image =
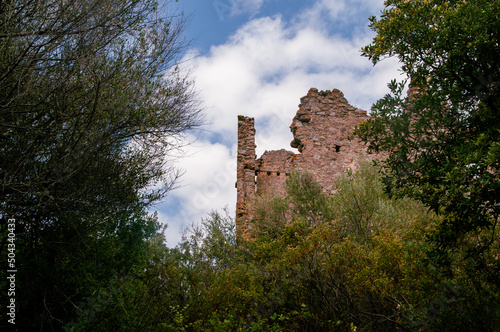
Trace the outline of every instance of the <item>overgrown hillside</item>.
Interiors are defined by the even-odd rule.
[[[174,249],[166,249],[161,242],[151,242],[143,262],[132,275],[115,279],[109,287],[101,290],[86,308],[86,314],[79,318],[76,327],[91,330],[119,330],[123,329],[161,331],[380,331],[454,331],[495,330],[499,325],[500,309],[498,289],[488,284],[487,277],[475,274],[475,267],[462,263],[458,253],[446,268],[432,260],[432,247],[427,236],[442,220],[420,204],[409,199],[390,198],[384,193],[377,167],[365,163],[359,172],[343,174],[334,180],[339,192],[331,197],[325,197],[309,173],[294,172],[287,182],[288,198],[268,196],[259,198],[256,203],[258,212],[254,224],[254,241],[236,243],[234,220],[215,211],[207,217],[202,226],[191,228],[180,245]],[[491,236],[485,231],[481,236]]]

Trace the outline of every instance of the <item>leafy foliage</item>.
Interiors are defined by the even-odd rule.
[[[500,63],[495,55],[499,50],[499,2],[475,1],[387,1],[381,19],[371,18],[371,27],[377,34],[372,44],[364,48],[364,53],[376,64],[386,56],[397,56],[403,65],[403,70],[411,79],[408,96],[403,96],[405,82],[389,84],[392,92],[376,103],[372,109],[374,118],[361,125],[357,132],[374,151],[389,151],[389,157],[385,163],[384,183],[388,192],[399,197],[406,195],[420,200],[440,215],[439,224],[428,234],[434,246],[429,259],[439,264],[440,270],[449,279],[453,274],[460,284],[451,287],[452,293],[441,297],[450,309],[441,308],[432,326],[469,330],[495,328],[484,315],[493,314],[486,307],[498,309],[499,279],[494,276],[499,272],[497,226],[500,216],[498,200],[500,196],[499,111],[500,102],[499,93]],[[463,309],[462,303],[469,303],[470,308],[481,308],[472,312]]]
[[[247,242],[236,241],[235,222],[227,213],[211,212],[200,225],[190,227],[184,235],[184,240],[174,249],[165,248],[161,237],[150,240],[131,273],[114,279],[86,302],[78,319],[68,326],[69,330],[87,330],[210,331],[426,331],[447,331],[494,330],[498,325],[499,304],[493,292],[476,286],[485,279],[471,280],[465,260],[455,259],[450,267],[454,273],[444,277],[427,254],[432,248],[426,237],[439,223],[439,217],[428,211],[423,205],[409,199],[389,198],[384,192],[378,169],[366,163],[356,173],[348,172],[333,180],[338,193],[330,197],[314,197],[308,194],[318,187],[309,173],[294,172],[289,179],[288,196],[255,201],[260,218],[254,220],[255,239]],[[277,216],[290,215],[289,221]]]
[[[78,1],[2,1],[0,8],[0,149],[1,232],[5,234],[7,218],[15,218],[17,242],[18,328],[27,330],[36,329],[58,330],[81,310],[80,301],[106,287],[111,278],[123,276],[137,263],[145,241],[161,231],[155,216],[147,214],[147,208],[173,188],[176,179],[180,174],[164,156],[179,146],[175,139],[185,131],[198,125],[201,120],[190,82],[176,67],[185,45],[182,39],[183,17],[171,15],[161,18],[158,2],[150,0],[88,0]],[[7,247],[4,235],[1,250],[3,256]]]
[[[364,48],[364,53],[376,64],[385,57],[395,56],[401,61],[403,70],[411,79],[408,97],[403,95],[405,83],[393,81],[389,86],[392,92],[376,103],[371,111],[374,118],[361,125],[356,132],[368,143],[372,150],[389,152],[385,170],[384,184],[391,194],[401,197],[406,195],[419,200],[442,216],[439,226],[431,236],[436,248],[433,259],[449,265],[453,250],[460,250],[471,264],[476,266],[478,275],[490,275],[499,269],[498,260],[488,258],[489,247],[493,245],[500,216],[500,149],[500,97],[499,93],[500,63],[498,58],[500,34],[498,13],[500,9],[498,1],[460,1],[426,0],[422,1],[386,1],[386,8],[380,18],[371,18],[371,27],[377,34],[372,43]],[[496,288],[500,286],[499,280],[491,280]]]

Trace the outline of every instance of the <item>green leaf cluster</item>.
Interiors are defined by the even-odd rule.
[[[385,162],[384,188],[392,195],[411,197],[420,201],[442,216],[439,226],[431,236],[436,250],[435,257],[445,265],[451,260],[447,256],[457,250],[462,251],[467,258],[477,262],[477,274],[490,274],[499,269],[498,260],[485,263],[487,250],[498,236],[496,231],[500,216],[500,156],[498,147],[500,140],[500,62],[497,55],[500,51],[500,2],[479,0],[465,1],[425,0],[421,1],[386,1],[386,7],[379,18],[371,18],[371,27],[377,34],[372,43],[362,50],[375,64],[385,57],[398,57],[408,81],[389,83],[391,92],[372,106],[373,118],[361,125],[356,132],[375,151],[385,151],[390,155]],[[496,287],[500,286],[499,280],[490,280]]]
[[[11,1],[0,3],[0,197],[0,232],[6,235],[7,219],[16,218],[17,304],[18,320],[15,326],[21,330],[60,330],[66,323],[80,314],[82,301],[93,294],[98,294],[114,277],[119,279],[135,266],[146,247],[145,243],[162,231],[155,216],[148,213],[148,208],[172,189],[180,172],[174,168],[167,154],[180,146],[178,140],[185,131],[200,124],[201,118],[189,77],[176,68],[186,44],[181,37],[186,18],[162,10],[156,0],[75,0]],[[7,238],[3,235],[0,250],[1,255],[6,258]],[[6,269],[2,269],[0,283],[4,290]],[[1,302],[5,303],[6,293],[2,291]],[[3,319],[0,328],[8,324]]]
[[[330,197],[324,196],[309,172],[293,172],[288,180],[286,197],[258,198],[254,204],[258,217],[253,222],[253,241],[237,240],[234,220],[225,213],[211,212],[200,226],[191,226],[184,235],[184,239],[175,249],[167,249],[158,242],[152,245],[148,257],[132,276],[115,281],[122,287],[115,291],[111,286],[100,295],[98,303],[90,302],[86,313],[75,326],[88,326],[93,330],[112,330],[129,329],[158,331],[443,331],[495,330],[499,325],[500,304],[497,290],[477,287],[477,283],[484,283],[487,275],[475,280],[469,272],[475,268],[457,254],[449,268],[452,273],[447,275],[432,259],[432,246],[426,236],[439,226],[440,218],[419,203],[410,199],[391,198],[384,192],[379,169],[366,163],[356,172],[347,172],[331,180],[338,192]]]

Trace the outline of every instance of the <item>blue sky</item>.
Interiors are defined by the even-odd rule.
[[[236,173],[237,114],[255,117],[257,152],[258,157],[266,150],[285,149],[299,153],[289,145],[292,138],[289,128],[301,98],[312,86],[322,90],[340,89],[353,106],[368,110],[374,102],[388,92],[387,83],[394,78],[400,78],[399,65],[394,59],[387,60],[374,67],[368,59],[361,57],[360,48],[368,44],[374,35],[367,26],[369,15],[379,15],[383,7],[383,0],[181,0],[170,4],[192,18],[186,36],[193,41],[185,57],[184,67],[191,72],[199,98],[203,105],[207,122],[201,130],[189,133],[186,138],[190,143],[175,163],[185,172],[179,183],[180,187],[170,193],[154,210],[158,212],[160,221],[169,224],[166,234],[168,246],[175,246],[180,239],[180,231],[188,225],[201,222],[210,210],[227,207],[234,217],[236,197],[235,183]]]

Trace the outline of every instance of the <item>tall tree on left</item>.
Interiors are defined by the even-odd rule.
[[[189,77],[177,68],[187,45],[182,36],[186,21],[185,17],[151,0],[9,0],[0,3],[0,177],[1,251],[2,257],[7,257],[7,219],[16,218],[16,327],[58,330],[78,314],[80,302],[98,289],[107,285],[111,277],[124,274],[132,265],[146,239],[157,234],[159,227],[155,217],[147,213],[147,208],[171,190],[179,174],[165,155],[179,144],[177,138],[186,131],[201,124],[202,118]],[[2,277],[0,283],[3,290],[6,278]]]

